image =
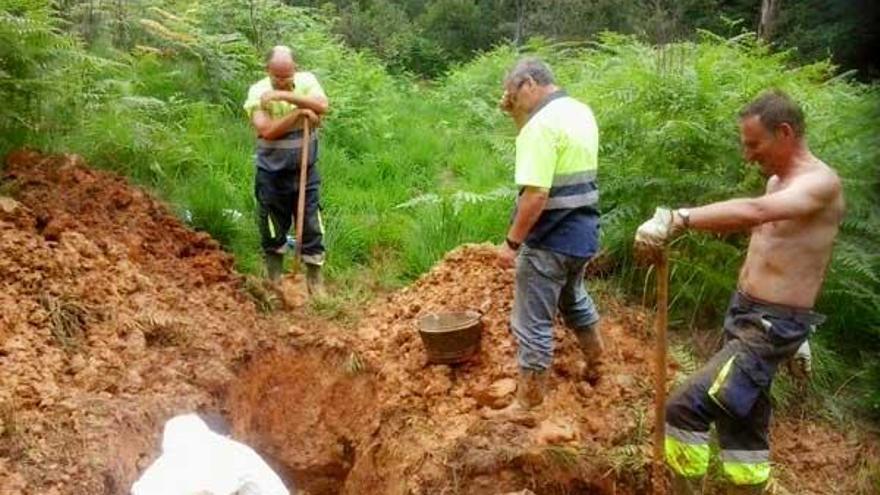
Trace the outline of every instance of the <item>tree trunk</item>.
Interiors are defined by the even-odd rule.
[[[765,41],[769,42],[773,36],[782,0],[762,0],[761,5],[761,11],[758,31],[758,35]]]
[[[516,20],[514,40],[514,44],[518,47],[522,44],[524,35],[524,27],[526,6],[527,0],[516,0]]]
[[[256,17],[256,9],[255,0],[249,0],[249,15],[254,38],[254,43],[260,50],[264,49],[261,30],[259,28],[257,24]]]

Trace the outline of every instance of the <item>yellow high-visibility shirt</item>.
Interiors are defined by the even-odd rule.
[[[295,96],[304,97],[326,97],[325,93],[317,79],[311,72],[301,71],[297,71],[294,75],[294,87],[293,92]],[[269,91],[273,90],[270,78],[267,77],[250,86],[247,97],[243,107],[249,118],[251,118],[256,110],[260,108],[260,99],[263,94]],[[277,118],[285,116],[296,109],[297,106],[285,101],[273,101],[266,110],[272,118]]]

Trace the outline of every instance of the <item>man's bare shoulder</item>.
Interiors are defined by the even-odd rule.
[[[842,183],[840,178],[835,170],[817,158],[812,161],[811,166],[805,173],[801,174],[795,178],[794,183],[802,187],[811,194],[824,199],[831,200],[841,194],[842,190]]]

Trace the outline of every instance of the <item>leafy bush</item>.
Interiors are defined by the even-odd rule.
[[[80,105],[76,97],[84,92],[85,85],[90,81],[89,77],[102,61],[82,50],[76,39],[60,31],[61,22],[53,13],[50,2],[43,0],[0,0],[0,90],[5,98],[0,109],[0,150],[6,150],[15,145],[23,143],[28,133],[46,130],[49,123],[46,119],[50,117],[57,121],[75,117]]]

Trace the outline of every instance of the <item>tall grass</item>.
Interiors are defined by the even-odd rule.
[[[433,84],[389,75],[376,58],[348,49],[328,31],[328,22],[313,11],[289,7],[276,0],[137,1],[125,3],[125,16],[114,15],[112,24],[89,26],[89,37],[80,38],[62,30],[57,14],[46,0],[2,0],[0,87],[9,104],[0,108],[3,120],[2,152],[25,142],[44,149],[84,154],[92,164],[122,173],[167,199],[192,227],[208,230],[235,254],[240,270],[256,272],[261,266],[254,217],[252,148],[254,135],[240,108],[249,84],[262,77],[260,60],[265,49],[280,42],[294,47],[301,67],[316,73],[330,96],[332,111],[321,131],[321,170],[330,275],[340,289],[394,287],[422,273],[446,251],[463,242],[503,239],[512,203],[513,126],[496,108],[502,75],[519,54],[504,45],[454,69]],[[880,413],[877,354],[880,347],[880,213],[877,200],[880,165],[880,94],[877,87],[862,85],[835,74],[827,62],[795,67],[786,53],[772,53],[749,33],[728,40],[705,32],[699,42],[653,47],[629,37],[607,34],[593,44],[551,44],[535,39],[526,49],[550,61],[562,86],[595,109],[601,132],[600,173],[603,242],[618,288],[639,295],[647,273],[631,260],[632,231],[659,205],[692,205],[734,196],[760,194],[763,180],[738,157],[737,110],[763,89],[780,86],[804,104],[808,117],[808,138],[814,151],[843,175],[849,208],[819,308],[831,316],[817,337],[829,351],[826,363],[839,363],[836,352],[855,365],[852,373],[842,365],[829,364],[823,372],[829,384],[873,381],[877,386],[863,398]],[[675,243],[671,284],[673,323],[679,326],[716,324],[734,284],[746,240],[745,235],[713,236],[691,234]]]

